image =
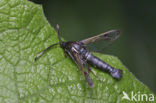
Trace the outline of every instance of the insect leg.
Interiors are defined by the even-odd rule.
[[[90,67],[87,63],[88,73],[92,72],[95,77],[99,80],[101,81],[102,79],[98,76],[97,76],[95,71],[93,71],[91,67]]]
[[[73,55],[74,57],[71,56],[77,65],[80,69],[86,80],[87,81],[90,88],[93,88],[94,84],[92,79],[89,74],[89,73],[84,70],[84,66],[87,66],[85,65],[86,63],[86,62],[82,60],[80,56],[76,53]]]
[[[90,88],[93,88],[94,87],[93,80],[91,78],[89,73],[84,71],[84,75],[86,80],[87,81]]]
[[[42,51],[38,54],[37,55],[35,58],[35,61],[41,56],[49,49],[54,46],[59,44],[60,43],[56,43],[54,44],[53,44],[48,47]]]

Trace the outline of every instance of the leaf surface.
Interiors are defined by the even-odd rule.
[[[125,67],[120,61],[119,59],[113,56],[95,53],[95,55],[99,57],[106,62],[116,68],[119,68],[123,70],[123,78],[119,81],[114,80],[111,76],[94,68],[93,69],[102,80],[101,82],[91,74],[95,84],[94,88],[89,88],[81,73],[75,63],[69,58],[65,58],[63,50],[58,46],[53,47],[52,49],[48,51],[40,58],[35,62],[34,59],[37,54],[44,49],[50,45],[54,43],[58,42],[56,32],[53,27],[50,26],[43,13],[42,7],[31,2],[26,0],[1,0],[0,3],[0,103],[58,103],[62,102],[71,103],[69,102],[78,103],[84,102],[92,103],[97,102],[95,103],[132,102],[127,100],[122,100],[124,90],[129,96],[133,90],[136,94],[139,90],[141,94],[142,93],[151,94],[153,93],[143,84],[134,77]]]

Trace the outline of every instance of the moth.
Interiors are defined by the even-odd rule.
[[[77,65],[81,71],[83,76],[84,76],[86,81],[87,81],[90,88],[92,88],[94,85],[92,78],[90,76],[90,72],[92,72],[94,74],[91,67],[89,66],[91,65],[96,68],[103,71],[108,73],[114,78],[118,80],[122,78],[122,70],[115,68],[111,66],[102,60],[91,53],[86,47],[89,43],[92,43],[103,40],[110,41],[110,42],[116,40],[120,35],[120,30],[111,30],[107,32],[99,34],[100,35],[95,36],[79,41],[68,41],[66,42],[62,41],[59,32],[59,26],[57,23],[56,29],[59,41],[60,42],[51,45],[42,51],[35,57],[35,61],[49,49],[54,46],[56,45],[60,45],[60,46],[64,51],[64,53],[70,57]]]

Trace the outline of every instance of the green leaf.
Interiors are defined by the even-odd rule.
[[[98,103],[129,102],[134,102],[126,99],[122,100],[123,95],[123,91],[127,93],[130,97],[132,91],[139,94],[145,94],[145,92],[148,96],[153,93],[143,84],[134,77],[116,57],[107,55],[99,54],[95,53],[95,55],[99,57],[106,62],[116,68],[119,68],[123,70],[123,78],[119,81],[114,80],[111,76],[94,68],[93,69],[102,80],[101,82],[91,74],[95,84],[94,88],[89,88],[80,71],[74,62],[69,58],[65,58],[63,50],[58,46],[53,47],[52,49],[47,52],[40,58],[35,62],[34,57],[41,51],[47,47],[51,44],[58,42],[55,30],[50,25],[46,19],[43,13],[42,7],[26,0],[1,0],[0,3],[0,103],[47,103],[47,102],[51,103],[70,102],[77,103],[81,102]]]

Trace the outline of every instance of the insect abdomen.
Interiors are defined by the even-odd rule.
[[[114,77],[116,79],[120,79],[122,76],[122,70],[114,68],[100,59],[99,58],[95,56],[90,53],[87,57],[87,62],[95,67],[96,67],[101,70],[107,72],[111,74],[113,78]]]

